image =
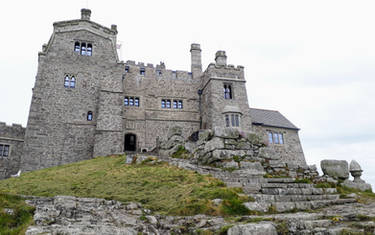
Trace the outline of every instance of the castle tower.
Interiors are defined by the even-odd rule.
[[[118,57],[116,51],[116,39],[117,31],[115,27],[108,28],[90,21],[91,11],[87,9],[81,9],[81,19],[53,23],[53,33],[48,43],[38,55],[38,68],[32,98],[25,137],[24,153],[21,160],[22,170],[26,171],[49,167],[91,158],[94,154],[109,154],[122,151],[122,89],[121,82],[122,70],[118,63]],[[107,141],[111,141],[111,148],[104,150],[102,146]]]
[[[225,127],[236,128],[245,131],[251,131],[251,120],[249,112],[249,108],[245,84],[246,82],[244,76],[244,66],[239,66],[227,65],[227,57],[225,51],[217,51],[215,58],[215,63],[211,63],[203,74],[201,87],[202,93],[202,114],[203,128],[215,129],[217,127]]]

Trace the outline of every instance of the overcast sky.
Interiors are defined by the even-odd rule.
[[[0,120],[9,123],[19,123],[26,127],[27,118],[37,67],[37,53],[41,50],[42,44],[47,43],[53,30],[52,22],[80,18],[80,9],[86,7],[92,10],[91,20],[108,27],[112,24],[118,24],[118,41],[122,43],[122,59],[156,64],[163,61],[168,69],[190,70],[190,43],[201,43],[203,67],[214,61],[214,55],[217,50],[226,50],[229,64],[244,65],[250,107],[278,110],[301,129],[300,136],[308,164],[320,164],[321,159],[340,159],[350,161],[355,158],[361,165],[364,171],[363,178],[375,185],[375,127],[374,122],[375,110],[374,106],[375,72],[375,1],[320,1],[286,0],[266,1],[233,0],[229,1],[205,0],[113,1],[75,0],[53,1],[49,0],[17,1],[3,0],[0,7],[0,19],[2,31],[0,39],[0,68],[1,74],[0,97]]]

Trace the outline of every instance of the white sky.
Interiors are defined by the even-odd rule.
[[[47,43],[52,32],[52,22],[80,18],[80,9],[88,6],[92,11],[91,20],[108,27],[112,24],[118,24],[118,40],[123,43],[122,54],[123,60],[132,60],[156,64],[163,60],[169,69],[190,70],[190,43],[201,43],[203,64],[204,69],[213,60],[216,50],[226,50],[229,64],[245,66],[248,94],[251,107],[278,110],[301,129],[300,136],[308,164],[318,164],[323,159],[358,160],[364,171],[363,178],[375,185],[375,129],[374,120],[375,58],[374,1],[341,1],[267,0],[263,1],[235,0],[228,1],[214,0],[199,1],[195,0],[123,1],[66,0],[62,1],[40,0],[27,1],[23,0],[15,1],[3,0],[0,4],[0,19],[2,31],[0,39],[0,68],[1,74],[0,97],[0,121],[26,125],[31,93],[37,71],[37,54],[41,49],[43,43]]]

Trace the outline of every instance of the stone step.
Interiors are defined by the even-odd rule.
[[[293,211],[296,210],[309,210],[316,209],[332,205],[351,203],[356,202],[356,200],[350,199],[337,199],[333,200],[326,200],[306,201],[284,202],[267,202],[263,201],[263,202],[258,201],[254,202],[248,202],[243,204],[249,209],[255,211],[266,212],[270,210],[280,213]]]
[[[329,200],[335,200],[339,199],[339,195],[335,194],[321,195],[275,195],[255,194],[249,194],[249,196],[253,197],[256,201],[261,202],[289,202],[306,201],[310,201]]]
[[[313,188],[314,186],[313,184],[303,183],[264,183],[260,186],[263,188]]]
[[[268,183],[294,183],[296,179],[297,178],[265,178]]]
[[[336,193],[338,191],[334,188],[327,189],[323,188],[262,188],[261,191],[261,193],[271,195],[319,195]]]

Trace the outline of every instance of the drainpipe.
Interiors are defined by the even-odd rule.
[[[201,102],[201,97],[203,92],[204,91],[200,89],[198,90],[199,100],[199,108],[200,122],[200,131],[202,128],[202,117]]]

